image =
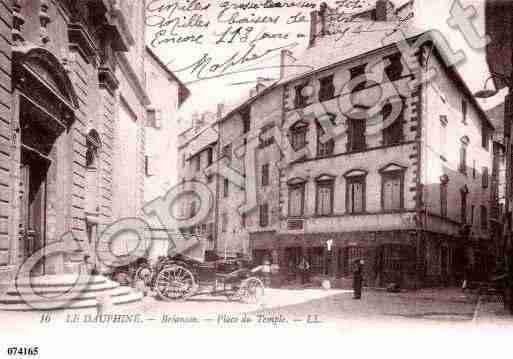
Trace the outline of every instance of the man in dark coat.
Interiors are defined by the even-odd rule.
[[[363,260],[357,260],[355,264],[355,269],[353,273],[353,298],[356,299],[361,299],[362,288],[363,282]]]

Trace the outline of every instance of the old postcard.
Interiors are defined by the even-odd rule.
[[[306,357],[328,355],[488,356],[497,351],[513,332],[512,126],[513,110],[513,0],[333,0],[327,1],[225,0],[0,0],[0,358],[121,358],[199,356],[247,357],[276,356]]]

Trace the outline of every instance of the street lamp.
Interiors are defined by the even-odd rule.
[[[513,261],[511,237],[511,212],[512,176],[512,160],[511,127],[511,122],[513,119],[513,103],[512,99],[513,93],[513,76],[509,77],[502,74],[494,73],[485,81],[484,89],[474,94],[475,97],[485,99],[495,96],[498,92],[497,90],[490,90],[486,88],[488,81],[493,78],[498,78],[508,86],[509,90],[505,98],[504,115],[504,144],[506,148],[506,173],[505,177],[506,185],[505,211],[503,219],[503,242],[506,249],[505,260],[508,276],[507,294],[504,303],[510,314],[513,314]]]

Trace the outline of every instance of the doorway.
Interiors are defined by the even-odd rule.
[[[22,263],[39,250],[46,244],[47,204],[47,184],[48,174],[52,161],[49,154],[57,137],[33,117],[24,115],[20,118],[21,136],[20,181],[19,193],[20,203],[19,209],[20,213],[18,256],[19,263]],[[44,257],[28,274],[35,276],[45,274],[45,262]]]

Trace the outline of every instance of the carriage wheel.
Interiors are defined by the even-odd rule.
[[[250,304],[258,303],[262,298],[264,294],[264,286],[263,282],[259,279],[255,277],[250,277],[243,281],[240,288],[238,292],[241,301],[245,303],[252,303]]]
[[[172,265],[174,266],[169,266],[162,269],[157,276],[155,288],[160,297],[166,300],[177,300],[185,298],[192,293],[194,286],[195,286],[193,274],[186,268],[178,265]]]

